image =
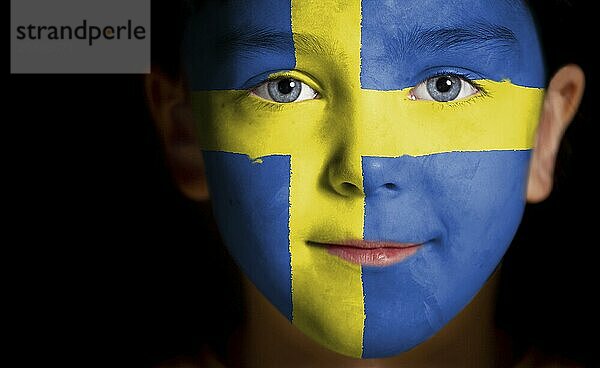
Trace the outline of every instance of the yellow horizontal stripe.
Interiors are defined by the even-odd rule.
[[[510,83],[481,80],[477,83],[484,87],[488,93],[470,97],[464,100],[447,103],[428,101],[413,101],[408,98],[409,90],[391,91],[359,90],[344,101],[329,101],[324,98],[283,105],[262,101],[259,97],[247,95],[247,91],[202,91],[192,92],[194,114],[199,123],[201,144],[203,149],[242,153],[254,158],[276,154],[294,154],[312,150],[320,144],[331,144],[343,137],[342,143],[360,139],[360,152],[362,156],[398,157],[404,155],[419,156],[437,153],[458,151],[519,150],[532,148],[543,97],[543,89],[516,86]]]

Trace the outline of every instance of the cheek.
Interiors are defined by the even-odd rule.
[[[525,192],[530,150],[502,150],[504,151],[458,152],[438,155],[429,162],[424,169],[427,174],[427,186],[435,199],[436,213],[447,228],[448,241],[459,243],[461,239],[479,239],[494,244],[511,236],[518,223],[525,201]],[[477,248],[485,248],[485,242]]]
[[[278,308],[283,315],[290,319],[292,311],[291,300],[291,277],[288,222],[289,214],[289,181],[290,161],[289,156],[273,156],[263,157],[260,162],[249,159],[247,155],[212,151],[204,151],[204,156],[212,201],[219,230],[230,253],[242,270],[265,296]]]
[[[438,160],[429,167],[431,174],[431,185],[436,188],[431,192],[435,199],[435,212],[446,229],[438,252],[431,255],[430,260],[435,266],[436,277],[431,278],[439,282],[434,289],[439,303],[446,306],[449,312],[453,311],[457,312],[483,285],[500,261],[511,241],[519,224],[525,203],[525,192],[530,151],[499,151],[456,153],[445,159]],[[439,170],[445,171],[445,175],[437,174]]]

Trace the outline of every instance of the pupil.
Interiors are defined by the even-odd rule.
[[[292,92],[294,87],[295,87],[295,82],[291,79],[284,79],[280,81],[279,81],[277,86],[278,90],[281,94],[288,94]]]
[[[436,83],[436,88],[439,92],[444,93],[449,91],[452,87],[453,82],[447,77],[439,77]]]

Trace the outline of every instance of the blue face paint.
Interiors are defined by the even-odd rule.
[[[184,41],[184,54],[191,87],[192,90],[225,90],[246,89],[267,78],[270,73],[281,70],[291,70],[295,68],[295,57],[291,26],[291,0],[254,0],[252,1],[206,1],[192,20]]]
[[[411,3],[403,0],[380,1],[376,0],[362,0],[362,13],[361,84],[364,89],[385,90],[397,90],[413,86],[435,73],[455,73],[472,79],[485,79],[497,81],[508,80],[519,86],[543,88],[545,84],[543,61],[536,29],[527,8],[520,1],[498,0],[470,1],[447,1],[431,0]]]
[[[290,169],[289,156],[273,156],[263,158],[260,164],[253,162],[245,155],[211,151],[203,153],[207,172],[212,174],[208,177],[216,219],[225,244],[232,248],[232,255],[242,270],[265,295],[270,302],[287,318],[291,320],[292,312],[290,253],[287,246],[289,234],[288,226],[289,212],[289,175]]]
[[[496,267],[507,248],[518,226],[524,205],[523,199],[529,158],[529,151],[489,151],[485,152],[455,152],[416,157],[405,156],[396,158],[364,157],[363,164],[366,197],[365,220],[365,238],[387,240],[404,239],[415,242],[428,241],[413,257],[384,269],[376,267],[363,267],[363,282],[366,318],[364,331],[363,358],[369,358],[393,355],[411,348],[434,334],[459,312],[481,287]],[[394,183],[393,189],[386,189],[384,184]]]

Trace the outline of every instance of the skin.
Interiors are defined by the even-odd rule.
[[[202,200],[207,198],[206,182],[199,142],[203,138],[196,135],[191,112],[190,96],[182,80],[173,81],[156,71],[147,78],[146,87],[152,113],[158,125],[173,174],[182,191],[193,199]],[[527,185],[527,200],[534,202],[542,200],[551,192],[554,163],[560,140],[578,106],[582,94],[584,82],[583,74],[577,66],[571,65],[563,68],[556,73],[547,87],[538,128],[535,138],[535,148],[531,156]],[[292,356],[287,362],[297,361],[299,365],[306,364],[313,366],[330,366],[336,363],[350,365],[348,358],[337,355],[305,338],[292,338],[287,345],[283,339],[281,349],[249,348],[252,344],[239,348],[240,362],[247,362],[251,367],[253,361],[256,366],[277,366],[276,361],[267,358],[276,351],[279,356]],[[288,324],[283,328],[281,323],[277,322],[277,313],[264,313],[266,302],[263,296],[247,283],[249,310],[258,312],[249,314],[249,321],[244,332],[247,341],[256,342],[262,341],[261,337],[277,331],[283,335],[295,336],[294,328]],[[433,339],[407,354],[402,355],[400,359],[407,363],[425,363],[424,357],[433,359],[438,355],[429,353],[435,350],[429,342],[441,339],[448,341],[456,341],[452,334],[444,333],[450,325]],[[469,323],[459,323],[461,321],[472,321],[478,313],[467,313],[465,318],[457,318],[459,327],[453,329],[472,335],[474,331],[468,328]],[[392,360],[358,360],[353,362],[358,366],[387,366],[398,362]],[[498,361],[492,351],[470,358],[476,366],[487,359],[492,362]],[[489,318],[492,313],[492,308],[474,308]],[[301,350],[308,345],[311,354],[292,354]],[[485,290],[493,290],[482,295],[494,295],[492,282]],[[482,305],[492,305],[490,297],[482,297],[485,301]],[[450,344],[450,350],[461,351],[459,346]],[[256,318],[274,322],[272,323],[256,323]],[[341,172],[348,172],[343,166],[343,160]],[[488,330],[492,329],[491,325],[486,324]],[[417,350],[425,353],[418,355]],[[260,355],[264,359],[256,359]]]

